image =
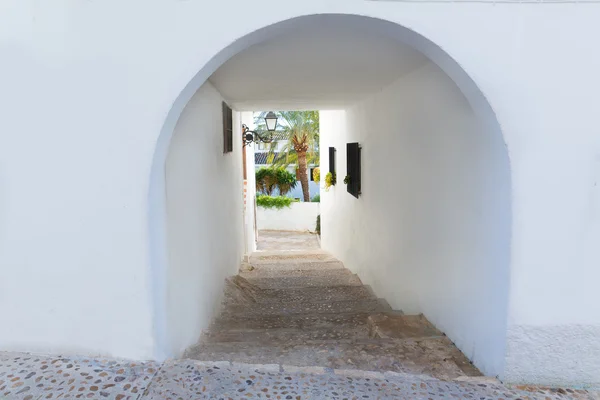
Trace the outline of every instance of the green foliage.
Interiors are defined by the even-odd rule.
[[[321,168],[317,167],[313,169],[313,181],[318,182],[320,182],[320,169]]]
[[[321,220],[320,213],[317,217],[316,224],[316,231],[320,236],[321,234]]]
[[[328,172],[325,177],[325,188],[328,190],[330,187],[335,185],[336,183],[336,174],[331,172]]]
[[[349,184],[351,183],[351,178],[348,174],[347,176],[345,176],[344,180],[344,184],[348,185]]]
[[[279,168],[275,170],[276,187],[277,187],[280,195],[284,196],[294,188],[295,188],[298,182],[296,178],[295,174],[291,173],[284,168]]]
[[[265,168],[261,168],[255,172],[256,184],[256,192],[263,193],[269,195],[271,194],[274,188],[273,186],[274,184],[272,177],[273,174],[271,169]]]
[[[257,206],[270,209],[274,208],[277,209],[281,209],[285,207],[289,207],[294,200],[290,198],[283,196],[278,196],[274,197],[266,195],[258,195],[256,199],[257,201]]]
[[[280,195],[285,195],[291,190],[296,187],[297,183],[296,176],[292,173],[288,172],[285,168],[275,168],[271,167],[267,168],[261,168],[255,172],[256,182],[256,191],[270,196],[276,188],[278,189]]]
[[[316,195],[312,198],[311,202],[320,202],[320,195],[318,195],[320,194]]]

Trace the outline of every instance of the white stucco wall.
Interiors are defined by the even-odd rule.
[[[0,119],[0,310],[0,349],[64,353],[104,354],[136,358],[165,358],[167,351],[165,302],[168,265],[165,231],[165,164],[173,129],[186,103],[217,67],[234,54],[296,25],[295,17],[319,14],[344,14],[364,16],[370,27],[398,37],[433,58],[460,86],[469,101],[481,95],[487,99],[498,120],[511,157],[512,218],[506,379],[547,384],[600,384],[600,323],[598,282],[600,278],[600,201],[597,189],[600,147],[597,125],[600,53],[596,51],[600,5],[584,2],[565,4],[450,3],[303,0],[281,4],[275,0],[203,2],[132,2],[28,2],[8,0],[0,4],[0,110],[7,110]]]
[[[167,335],[171,347],[170,352],[175,355],[181,355],[185,349],[199,339],[202,329],[206,328],[219,308],[223,293],[225,278],[236,273],[241,260],[243,236],[242,209],[242,165],[241,144],[234,139],[234,152],[223,154],[223,137],[222,98],[210,83],[205,83],[193,97],[181,115],[172,138],[166,165],[167,222],[169,251],[169,266],[167,308],[168,326]],[[239,113],[234,112],[234,126],[239,125]]]
[[[316,219],[319,214],[319,203],[297,202],[293,202],[289,208],[285,207],[281,209],[268,209],[258,206],[257,211],[257,221],[258,229],[265,230],[309,231],[314,232],[316,228]]]
[[[447,334],[468,357],[487,375],[499,375],[503,373],[508,298],[510,201],[508,192],[509,168],[505,145],[481,125],[456,85],[437,67],[430,63],[406,76],[360,104],[345,111],[346,121],[340,124],[329,120],[345,113],[322,113],[322,147],[336,146],[338,181],[342,183],[346,170],[346,143],[356,141],[362,144],[362,195],[358,200],[348,194],[343,183],[323,193],[323,247],[340,258],[382,297],[394,307],[408,313],[424,313],[430,321]]]

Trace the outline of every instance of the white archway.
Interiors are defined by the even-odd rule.
[[[183,110],[195,93],[220,66],[233,56],[255,44],[263,42],[283,33],[293,31],[328,18],[341,19],[352,25],[360,24],[383,35],[391,37],[412,47],[422,53],[442,69],[460,89],[479,120],[485,126],[486,134],[492,135],[497,144],[505,147],[501,130],[491,106],[476,84],[452,57],[434,43],[417,33],[393,22],[363,16],[344,14],[329,14],[325,15],[305,15],[279,22],[265,27],[240,38],[214,56],[206,65],[202,66],[194,77],[181,92],[175,101],[165,121],[159,137],[151,171],[149,197],[149,217],[151,258],[152,296],[154,303],[154,323],[157,358],[162,359],[173,355],[166,350],[169,334],[167,325],[166,286],[168,272],[166,226],[165,177],[165,164],[171,139],[177,122]],[[507,251],[498,255],[496,263],[489,268],[502,269],[504,284],[508,284],[510,253],[510,217],[501,225],[497,225],[497,239]],[[508,154],[506,151],[506,158],[503,162],[505,177],[499,184],[498,193],[502,198],[498,201],[504,205],[504,214],[510,216],[510,172]],[[506,319],[506,311],[499,319]]]

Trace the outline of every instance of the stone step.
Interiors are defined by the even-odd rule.
[[[252,342],[205,343],[192,348],[186,352],[185,357],[198,360],[224,361],[239,362],[254,364],[277,364],[303,367],[314,366],[337,369],[356,369],[372,371],[391,371],[404,373],[429,375],[442,379],[453,379],[463,376],[476,376],[481,375],[455,346],[445,336],[398,340],[390,339],[381,339],[318,341],[307,341],[303,343],[287,343],[283,344]]]
[[[251,264],[291,264],[311,262],[316,263],[322,262],[339,261],[326,251],[318,249],[319,250],[306,250],[274,251],[259,251],[251,254],[248,258],[248,262]]]
[[[227,278],[226,283],[224,301],[225,308],[230,304],[237,305],[247,305],[255,303],[292,303],[351,301],[367,300],[376,298],[369,286],[330,286],[278,289],[262,289],[238,275],[238,276]]]
[[[404,339],[417,337],[440,336],[444,334],[437,329],[422,315],[402,315],[395,313],[379,313],[368,316],[368,325],[371,337],[375,338],[392,339]]]
[[[286,328],[270,329],[252,329],[224,330],[210,331],[204,334],[202,340],[205,342],[244,342],[275,343],[279,344],[288,343],[300,343],[309,341],[344,340],[368,339],[370,334],[369,326],[362,324],[360,325],[309,329],[311,330]]]
[[[224,298],[223,303],[227,305],[230,304],[251,304],[256,303],[257,299],[261,297],[262,290],[256,286],[251,284],[245,279],[238,275],[225,279]]]
[[[340,313],[338,314],[306,314],[284,315],[262,316],[227,317],[221,316],[216,319],[211,326],[210,330],[232,331],[252,329],[256,330],[265,329],[284,329],[308,331],[323,329],[351,329],[358,326],[367,326],[369,313]]]
[[[362,283],[356,274],[342,274],[341,275],[327,276],[312,276],[290,277],[274,277],[270,278],[250,277],[246,278],[251,284],[255,285],[261,289],[284,289],[293,288],[316,287],[339,286],[362,286]]]
[[[282,270],[280,271],[293,270],[328,270],[345,269],[344,264],[337,260],[312,262],[301,259],[296,261],[287,263],[241,263],[240,272],[259,271]]]
[[[254,303],[246,305],[230,305],[223,310],[222,315],[232,317],[281,315],[302,314],[328,314],[351,313],[377,313],[381,312],[392,311],[387,302],[376,299],[358,299],[360,300],[341,301],[333,302],[329,301],[321,302],[286,302]]]
[[[279,268],[258,268],[251,271],[244,271],[239,273],[240,276],[246,279],[259,278],[276,278],[299,277],[312,277],[314,278],[352,275],[351,271],[345,268],[325,269],[301,269]]]
[[[291,288],[289,289],[266,289],[260,291],[260,296],[256,298],[257,302],[265,303],[276,302],[312,302],[335,301],[342,301],[366,299],[372,299],[376,298],[369,286],[344,286],[322,287]]]

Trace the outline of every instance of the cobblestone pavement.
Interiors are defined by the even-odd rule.
[[[166,400],[215,399],[382,399],[539,399],[547,400],[564,399],[600,399],[600,393],[568,389],[510,388],[488,378],[466,378],[462,381],[445,381],[423,376],[387,372],[383,373],[352,370],[329,370],[317,367],[290,367],[274,365],[254,365],[223,362],[201,362],[189,360],[168,361],[164,363],[146,362],[129,362],[100,358],[38,356],[22,353],[0,353],[0,399],[114,399],[118,400],[141,399]]]

